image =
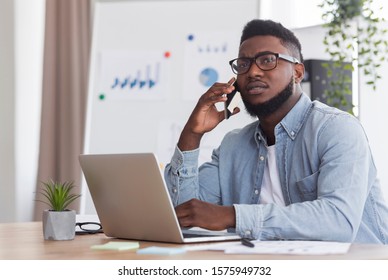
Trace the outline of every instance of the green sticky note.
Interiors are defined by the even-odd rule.
[[[96,250],[120,250],[118,251],[126,250],[135,249],[139,248],[139,242],[120,242],[112,241],[107,243],[99,245],[95,245],[91,246],[91,249]]]

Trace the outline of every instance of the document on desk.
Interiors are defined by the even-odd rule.
[[[339,254],[343,254],[347,253],[350,247],[351,243],[328,242],[320,241],[257,241],[253,242],[255,246],[252,248],[241,245],[235,245],[225,249],[224,252],[227,254],[281,254],[304,255],[316,255]]]
[[[225,254],[277,254],[300,255],[318,255],[341,254],[346,254],[350,247],[351,243],[330,242],[322,241],[252,241],[255,247],[248,247],[241,244],[241,242],[224,242],[219,244],[199,245],[186,248],[186,250],[223,250]]]

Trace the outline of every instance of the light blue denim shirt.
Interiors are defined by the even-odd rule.
[[[181,152],[177,147],[170,164],[165,168],[165,177],[174,205],[178,205],[192,198],[197,198],[214,204],[234,206],[236,215],[236,232],[243,237],[264,240],[320,240],[361,243],[388,243],[388,208],[383,199],[375,167],[365,132],[357,119],[349,114],[309,99],[304,93],[295,106],[275,128],[276,146],[276,158],[282,190],[286,206],[271,204],[260,204],[260,193],[267,153],[266,140],[257,121],[241,129],[231,131],[224,138],[220,146],[213,151],[211,162],[206,163],[198,168],[199,150]]]

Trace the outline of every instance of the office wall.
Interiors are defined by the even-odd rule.
[[[15,101],[14,94],[14,79],[15,81],[14,69],[14,4],[12,0],[2,1],[0,12],[0,101],[0,126],[1,130],[0,135],[0,222],[13,221],[16,216],[16,210],[14,202],[16,197],[14,185],[15,165],[14,153],[15,147],[14,138],[15,126],[14,107]]]
[[[40,110],[42,69],[44,14],[44,8],[45,0],[4,0],[1,5],[0,14],[0,123],[1,130],[0,137],[0,222],[31,221],[35,194],[40,124]]]
[[[41,103],[43,60],[45,0],[14,0],[15,6],[15,118],[15,179],[17,211],[16,221],[28,221],[32,219],[32,215],[34,204],[35,190],[37,182],[37,175],[39,148],[41,107]]]
[[[280,22],[285,26],[289,28],[302,28],[308,26],[312,26],[317,25],[322,23],[321,14],[321,9],[317,6],[322,3],[322,0],[260,0],[260,17],[262,18],[269,19]]]

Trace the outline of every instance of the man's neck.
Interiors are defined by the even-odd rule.
[[[259,117],[260,121],[260,125],[267,139],[267,145],[274,145],[276,140],[275,138],[274,129],[277,124],[284,118],[295,105],[298,101],[300,97],[302,92],[297,88],[296,90],[290,97],[278,110],[271,114],[267,116],[263,117]]]

